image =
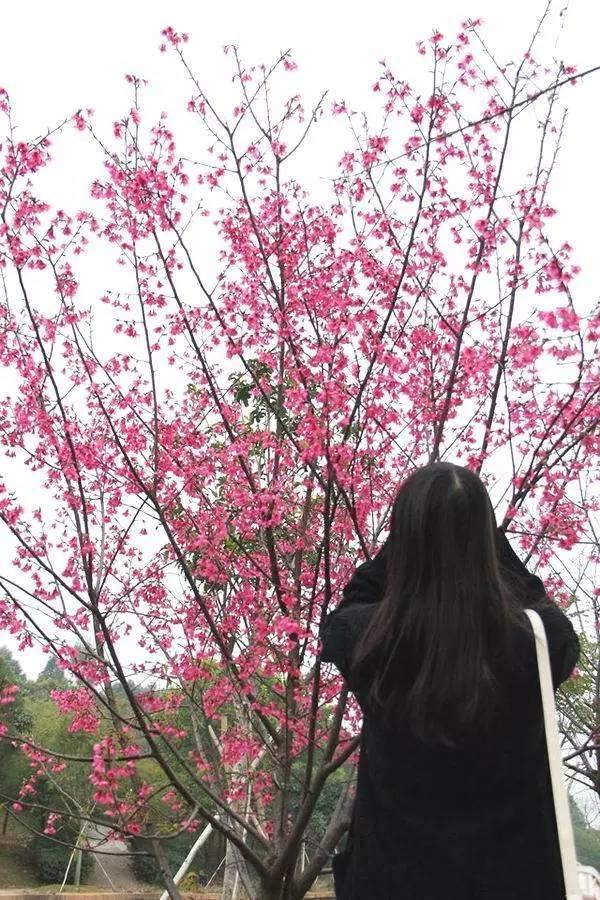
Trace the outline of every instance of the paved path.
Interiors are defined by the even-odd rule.
[[[122,855],[108,855],[104,853],[97,853],[95,857],[95,865],[86,882],[86,886],[107,889],[123,890],[150,889],[148,885],[143,884],[136,879],[129,864],[129,857]],[[126,842],[116,839],[112,839],[103,843],[99,848],[104,851],[110,851],[116,854],[127,852]],[[100,838],[103,829],[99,828],[93,836],[94,839]]]

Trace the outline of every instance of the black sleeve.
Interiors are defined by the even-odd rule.
[[[523,599],[524,605],[529,605],[539,602],[551,602],[546,593],[542,580],[528,570],[513,549],[507,538],[505,532],[498,527],[496,532],[498,557],[502,575],[510,585]]]
[[[543,622],[547,637],[554,690],[569,678],[579,659],[581,647],[579,639],[570,620],[562,609],[554,602],[549,600],[531,604],[530,608],[538,612]]]
[[[557,686],[570,677],[579,660],[581,649],[580,641],[576,633],[575,636],[565,644],[562,655],[561,664],[557,671]]]
[[[345,617],[338,609],[328,615],[321,631],[322,650],[320,656],[322,661],[333,663],[345,679],[347,677],[352,655],[354,642],[352,630]]]
[[[377,605],[371,603],[356,603],[348,606],[343,609],[339,607],[328,615],[321,631],[321,636],[322,647],[320,657],[323,662],[331,662],[336,666],[346,681],[351,691],[357,686],[352,684],[351,673],[351,666],[355,649],[364,635],[377,611]]]
[[[528,570],[516,554],[503,531],[497,528],[497,544],[499,560],[503,575],[523,599],[524,605],[537,611],[542,618],[547,636],[554,688],[556,690],[560,684],[569,678],[579,658],[581,648],[579,639],[570,620],[562,609],[547,595],[542,580]]]
[[[337,609],[341,609],[356,603],[377,603],[382,599],[385,587],[386,567],[386,561],[389,542],[389,538],[371,560],[364,562],[357,567],[350,580],[342,590],[342,599]]]

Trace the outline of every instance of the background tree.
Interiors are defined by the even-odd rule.
[[[594,828],[589,825],[574,799],[570,797],[570,808],[575,840],[577,856],[579,863],[593,867],[600,871],[600,830]]]
[[[600,795],[600,747],[597,739],[600,734],[600,668],[598,634],[600,627],[598,603],[599,594],[597,590],[586,591],[584,575],[580,575],[577,581],[577,593],[573,594],[570,607],[580,627],[581,653],[575,678],[570,679],[564,686],[559,696],[559,710],[564,722],[565,747],[564,760],[574,782]],[[588,626],[590,612],[593,628]],[[597,551],[600,547],[596,540],[595,545]]]
[[[2,723],[11,734],[22,735],[31,730],[32,720],[23,698],[23,690],[26,680],[20,666],[8,649],[3,646],[0,650],[0,698],[3,702]],[[26,774],[27,765],[16,746],[4,741],[0,745],[0,793],[6,796],[15,796]],[[9,809],[4,805],[1,830],[2,834],[6,834],[9,823]]]

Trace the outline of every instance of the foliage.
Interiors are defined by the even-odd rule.
[[[578,862],[584,865],[588,865],[594,867],[600,872],[600,830],[589,827],[582,813],[573,797],[569,797],[569,802],[572,821]]]
[[[595,868],[600,872],[600,830],[589,828],[578,828],[574,831],[577,857],[580,864],[591,866]]]
[[[164,847],[171,870],[174,874],[183,862],[196,838],[192,835],[184,834],[164,842]],[[153,856],[131,856],[130,861],[132,870],[136,878],[143,882],[151,884],[159,883],[161,879],[159,866]],[[131,850],[149,850],[149,842],[143,838],[131,837],[128,842]],[[197,877],[205,875],[199,871],[197,859],[190,869],[190,874],[195,873]]]
[[[41,835],[34,838],[29,847],[31,858],[41,884],[51,884],[61,883],[72,855],[72,848],[77,840],[77,832],[71,827],[64,825],[57,829],[53,837],[57,840]],[[83,852],[82,859],[81,877],[83,883],[93,866],[93,858],[89,853]],[[75,859],[73,859],[66,882],[73,885],[75,874]],[[70,846],[56,842],[63,841]]]
[[[572,677],[564,683],[557,695],[557,704],[563,724],[563,729],[569,736],[570,749],[567,754],[566,767],[577,775],[579,782],[586,783],[594,791],[598,791],[599,780],[597,743],[600,732],[600,708],[598,702],[598,685],[600,681],[600,645],[597,639],[590,638],[590,634],[582,631],[579,635],[581,649],[577,667]],[[592,610],[596,634],[600,623],[600,594],[593,599]],[[574,597],[571,608],[577,613],[581,613],[581,606]]]
[[[26,681],[20,667],[10,652],[5,648],[0,648],[0,698],[4,692],[16,687],[16,691],[9,694],[11,702],[5,705],[1,721],[3,721],[8,733],[14,736],[22,736],[31,729],[33,721],[24,696]],[[15,796],[28,771],[27,763],[17,748],[8,742],[0,742],[0,804],[4,805],[8,801],[4,798]]]
[[[63,670],[59,667],[55,656],[50,656],[44,667],[34,682],[29,687],[30,694],[34,696],[39,695],[45,698],[49,698],[50,690],[64,690],[68,688],[70,684]]]

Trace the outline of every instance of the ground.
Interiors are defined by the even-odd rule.
[[[122,890],[126,890],[149,887],[137,881],[132,872],[127,857],[118,855],[113,856],[101,854],[96,854],[96,864],[88,879],[87,884],[95,887]],[[124,853],[127,848],[123,841],[111,840],[103,844],[101,849],[118,853]]]

